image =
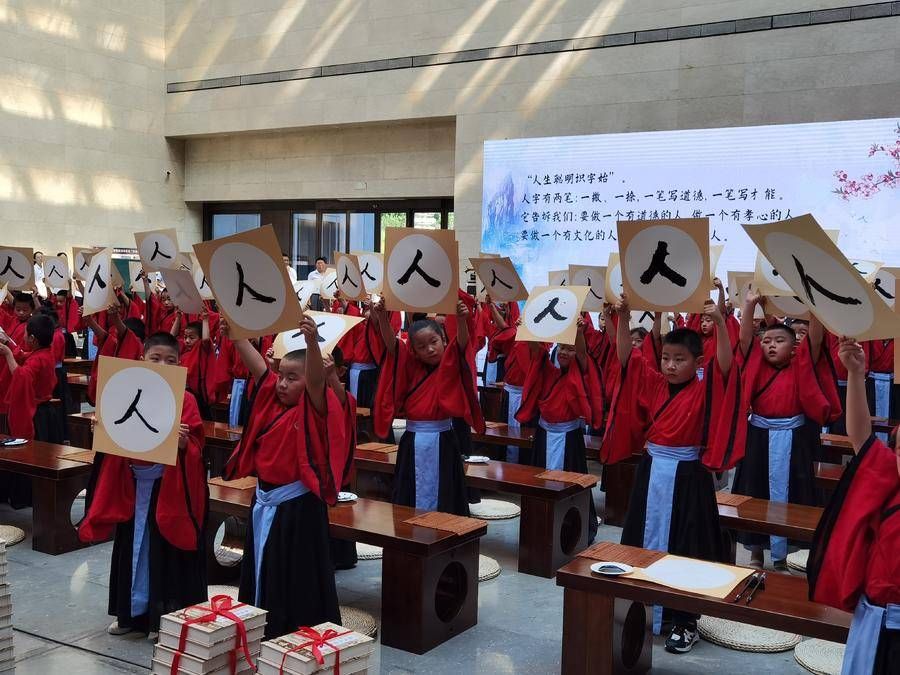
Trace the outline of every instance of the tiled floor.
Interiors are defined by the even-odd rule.
[[[106,615],[108,567],[111,543],[53,557],[31,551],[30,538],[8,550],[10,580],[13,587],[15,639],[18,674],[23,675],[118,673],[147,673],[153,644],[138,636],[112,637],[104,631],[111,619]],[[562,593],[554,581],[518,574],[515,570],[519,521],[491,521],[487,535],[482,540],[482,552],[500,561],[502,575],[479,585],[479,625],[420,657],[386,647],[376,650],[373,673],[427,673],[431,675],[461,675],[471,673],[559,673]],[[654,649],[655,673],[697,673],[714,671],[719,674],[805,673],[794,661],[792,652],[772,655],[739,653],[701,642],[689,656],[670,656],[658,644]],[[381,561],[362,561],[354,570],[339,572],[337,578],[341,602],[379,615]],[[30,532],[31,512],[0,507],[0,522],[17,525]],[[619,529],[603,526],[598,537],[618,541]]]

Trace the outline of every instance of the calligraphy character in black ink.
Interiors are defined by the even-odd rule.
[[[361,271],[361,276],[364,276],[368,278],[373,282],[377,279],[369,273],[369,266],[371,263],[371,261],[367,261],[365,267]]]
[[[603,301],[603,296],[598,294],[593,290],[592,285],[592,280],[589,275],[586,279],[589,290],[589,293],[599,301]]]
[[[417,272],[429,285],[435,288],[440,287],[441,283],[436,279],[430,276],[418,266],[423,256],[423,252],[418,248],[416,254],[412,263],[405,273],[397,280],[397,284],[404,285],[409,282],[413,272]]]
[[[303,335],[303,331],[299,331],[291,335],[292,340],[297,338]],[[324,343],[327,341],[317,332],[316,336],[319,343]],[[322,328],[325,324],[325,321],[320,323],[316,323],[316,329]]]
[[[185,392],[180,418],[163,420],[152,403],[152,390],[145,386],[129,423],[116,427],[109,419],[128,403],[128,391],[121,402],[113,399],[111,411],[104,408],[104,425],[122,435],[140,433],[147,439],[162,442],[177,431],[178,449],[173,467],[134,461],[130,458],[107,454],[94,464],[92,499],[85,507],[85,515],[78,527],[78,538],[84,542],[100,542],[115,537],[114,547],[119,553],[111,557],[110,577],[123,583],[109,583],[107,605],[116,618],[107,630],[111,635],[121,635],[133,631],[158,631],[161,613],[172,607],[185,607],[205,599],[206,578],[202,539],[202,525],[208,512],[207,473],[203,455],[204,429],[197,402],[192,392]],[[179,340],[169,333],[160,332],[147,337],[142,350],[145,364],[180,365]],[[109,519],[110,512],[124,515],[118,525]],[[160,427],[159,433],[151,432],[147,425]]]
[[[811,305],[815,306],[816,302],[813,293],[813,288],[823,296],[837,303],[847,305],[861,305],[862,301],[858,298],[850,296],[843,296],[836,293],[825,287],[819,282],[811,276],[806,273],[802,264],[797,257],[792,255],[793,260],[804,287],[804,291]]]
[[[122,417],[112,423],[116,425],[122,424],[134,415],[136,415],[148,430],[158,435],[159,430],[151,425],[138,409],[138,404],[143,390],[139,388],[134,398]]]
[[[51,265],[51,269],[47,277],[49,279],[55,275],[61,280],[65,280],[63,276],[59,271],[56,265]]]
[[[491,269],[492,279],[490,284],[492,288],[498,283],[510,290],[513,288],[512,285],[508,284],[501,279],[497,274],[495,269]]]
[[[887,300],[894,300],[895,296],[890,293],[883,287],[881,282],[881,278],[876,278],[873,285],[874,286],[874,290]]]
[[[640,275],[640,282],[645,285],[649,285],[658,274],[665,278],[675,285],[684,288],[687,283],[687,279],[667,265],[665,261],[669,254],[667,241],[659,241],[656,249],[651,259],[650,266]]]
[[[276,302],[276,298],[259,293],[245,282],[244,269],[239,261],[235,261],[238,274],[238,291],[236,301],[237,306],[242,306],[245,288],[252,298],[260,302],[268,304]]]
[[[341,284],[349,282],[354,288],[358,288],[358,284],[354,282],[352,278],[349,275],[349,267],[345,265],[344,270],[344,275]]]
[[[21,280],[24,280],[24,276],[18,272],[12,264],[12,260],[11,256],[7,255],[6,263],[1,271],[0,269],[0,277],[5,276],[7,272],[11,272],[15,276]]]
[[[563,321],[568,319],[555,311],[560,299],[559,297],[553,297],[542,311],[538,313],[534,319],[535,323],[539,323],[548,315],[558,321]]]
[[[95,286],[95,285],[99,285],[101,290],[105,289],[107,285],[101,275],[101,271],[102,265],[99,265],[96,269],[88,288],[88,293],[92,292]]]
[[[150,258],[151,261],[155,260],[158,255],[167,259],[171,260],[173,257],[165,253],[160,249],[158,240],[154,244],[154,250]]]

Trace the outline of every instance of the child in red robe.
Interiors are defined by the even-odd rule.
[[[112,636],[141,631],[155,640],[161,615],[207,600],[206,572],[203,545],[203,528],[208,507],[208,492],[202,452],[205,436],[195,399],[189,392],[185,392],[180,425],[177,463],[173,466],[150,463],[97,452],[85,506],[85,516],[78,528],[79,538],[85,542],[99,542],[115,536],[111,560],[108,612],[117,619],[106,629]],[[168,333],[157,333],[147,338],[142,359],[153,363],[179,365],[179,343]],[[145,403],[152,410],[152,400]]]
[[[270,370],[263,356],[245,339],[233,340],[234,347],[256,385],[250,413],[240,444],[226,465],[227,479],[255,475],[258,482],[242,561],[239,600],[268,610],[266,638],[283,635],[301,626],[310,626],[327,621],[341,623],[330,550],[327,505],[334,505],[349,468],[353,439],[348,430],[356,423],[350,397],[342,404],[334,390],[326,384],[325,368],[319,347],[316,322],[308,316],[302,319],[299,327],[306,340],[307,350],[289,352],[279,361],[277,373]]]
[[[32,317],[35,309],[35,302],[32,294],[14,291],[12,295],[13,299],[13,320],[5,330],[5,335],[0,335],[0,340],[9,346],[18,362],[23,360],[26,352],[31,350],[31,343],[27,341],[26,329],[28,320]],[[5,394],[9,389],[11,378],[11,373],[9,369],[0,367],[0,415],[4,420],[9,410]]]
[[[740,385],[738,369],[732,367],[732,354],[723,317],[713,301],[706,302],[705,313],[716,323],[717,349],[713,363],[705,363],[699,334],[688,328],[673,329],[662,339],[661,372],[654,369],[630,342],[628,326],[630,310],[624,294],[616,309],[619,317],[616,344],[621,372],[615,375],[616,384],[600,458],[605,463],[616,463],[647,447],[637,471],[622,534],[622,543],[684,556],[716,561],[724,560],[725,550],[720,527],[712,472],[727,469],[740,459],[741,442],[746,423],[738,394]],[[654,631],[659,633],[664,619],[673,623],[665,647],[671,653],[687,653],[697,641],[697,615],[654,608]],[[698,378],[699,367],[704,367],[703,381]]]
[[[893,675],[900,672],[900,529],[900,462],[894,437],[893,451],[873,436],[865,389],[866,357],[864,350],[854,339],[841,338],[838,356],[847,371],[846,425],[856,455],[845,469],[842,478],[821,519],[815,534],[807,568],[811,599],[854,613],[843,661],[842,675],[860,675],[864,674]]]
[[[870,414],[881,418],[894,419],[900,418],[900,392],[894,382],[894,339],[879,339],[863,342],[862,346],[866,354],[866,360],[868,369],[867,392]],[[878,435],[882,442],[887,442],[887,435],[882,433]]]
[[[542,343],[530,343],[530,364],[523,388],[521,404],[516,414],[517,420],[523,425],[538,419],[532,449],[521,453],[522,463],[543,467],[549,470],[564,470],[588,474],[584,441],[585,427],[600,428],[603,415],[604,401],[601,377],[594,361],[588,357],[585,339],[583,318],[579,317],[575,345],[558,344],[556,351],[556,366],[551,360]],[[595,507],[592,497],[589,504],[589,542],[595,538],[598,527]]]
[[[815,484],[814,463],[820,447],[821,428],[841,412],[834,380],[826,357],[822,357],[823,327],[815,318],[811,319],[807,339],[798,347],[794,331],[783,323],[766,327],[761,342],[754,334],[752,318],[761,297],[753,291],[747,295],[741,321],[740,348],[738,356],[743,368],[743,395],[751,412],[744,458],[736,470],[732,489],[734,493],[773,501],[815,505],[819,501]],[[770,547],[773,566],[779,570],[787,570],[788,539],[741,532],[737,539],[751,550],[751,564],[761,567],[764,561],[764,548]]]
[[[213,370],[215,355],[210,336],[210,324],[208,311],[205,306],[200,315],[201,321],[192,321],[182,328],[183,313],[179,310],[170,331],[174,337],[182,336],[179,340],[181,347],[181,365],[188,369],[186,387],[196,398],[202,419],[212,420],[210,404],[211,377],[209,373]]]
[[[121,307],[118,302],[113,302],[106,311],[109,332],[103,331],[99,351],[96,359],[92,363],[87,392],[87,401],[92,405],[96,405],[96,394],[99,360],[100,356],[110,356],[124,359],[139,360],[143,357],[144,349],[145,327],[142,321],[131,317],[122,320]],[[84,320],[88,323],[93,323],[90,316]]]
[[[456,338],[448,341],[439,323],[429,319],[416,320],[409,329],[409,342],[398,340],[387,319],[382,300],[372,310],[379,322],[386,351],[382,364],[374,413],[375,432],[379,438],[389,434],[394,416],[406,417],[408,425],[399,443],[392,501],[398,504],[468,516],[469,512],[460,438],[454,428],[454,418],[483,432],[484,425],[475,385],[472,348],[469,339],[469,307],[459,299],[453,324]]]

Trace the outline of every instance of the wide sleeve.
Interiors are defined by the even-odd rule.
[[[39,370],[30,364],[33,359],[27,359],[25,363],[12,372],[6,394],[6,402],[9,407],[7,423],[9,432],[12,436],[33,440],[35,433],[33,419],[37,409],[37,404],[35,390],[35,379],[39,374]]]
[[[355,422],[349,418],[355,415],[354,405],[342,404],[332,389],[326,387],[325,411],[321,413],[316,410],[306,393],[298,404],[297,414],[303,417],[303,432],[290,435],[294,441],[300,481],[328,505],[334,505],[347,475],[353,454],[355,434],[348,431]],[[348,396],[348,403],[353,398]]]
[[[625,460],[644,444],[646,432],[649,422],[649,409],[650,393],[666,383],[663,376],[651,368],[637,350],[632,350],[628,363],[614,374],[615,381],[613,386],[610,412],[600,451],[600,459],[602,463],[611,464]]]
[[[460,349],[455,338],[446,347],[437,373],[439,392],[441,392],[441,407],[452,417],[461,417],[479,433],[484,433],[485,425],[477,390],[475,375],[472,365],[475,357],[473,341],[469,341],[464,351]]]
[[[409,351],[409,346],[402,340],[396,339],[394,351],[385,350],[381,359],[379,375],[376,392],[373,414],[373,422],[375,434],[379,438],[387,438],[400,401],[404,399],[409,380],[407,372],[413,356]]]
[[[499,357],[508,355],[514,346],[517,329],[514,325],[496,332],[489,341],[488,346],[489,349],[487,358],[489,362],[496,362]]]
[[[840,417],[842,410],[835,379],[828,356],[826,356],[827,344],[824,339],[818,360],[813,364],[807,337],[798,347],[795,355],[800,379],[799,388],[800,403],[805,417],[812,419],[817,425],[824,425],[834,421]]]
[[[534,420],[539,414],[539,405],[544,379],[548,370],[553,367],[546,352],[542,352],[535,358],[529,350],[530,362],[523,388],[521,404],[515,418],[522,424],[527,424]]]
[[[604,411],[604,388],[601,371],[589,356],[586,360],[586,369],[582,369],[576,358],[569,370],[579,378],[579,402],[582,416],[592,429],[598,429],[602,426]]]
[[[104,541],[112,537],[116,525],[133,518],[135,505],[135,483],[127,458],[105,454],[99,450],[95,456],[85,502],[85,514],[78,526],[78,536],[80,541],[87,543]]]
[[[179,450],[176,466],[166,466],[161,482],[156,511],[156,520],[161,534],[171,545],[183,550],[196,550],[203,535],[203,525],[205,521],[208,497],[205,468],[202,453],[205,441],[204,427],[195,398],[190,392],[185,392],[181,422],[190,428],[186,447]]]
[[[723,374],[715,357],[704,373],[705,397],[704,422],[704,434],[702,462],[709,469],[715,471],[724,471],[732,468],[743,459],[746,447],[749,401],[743,388],[744,384],[739,365],[734,361],[728,375]]]
[[[900,488],[896,457],[883,443],[872,436],[847,466],[839,483],[821,518],[814,537],[807,566],[810,594],[812,600],[851,612],[863,591],[872,548],[884,510]]]

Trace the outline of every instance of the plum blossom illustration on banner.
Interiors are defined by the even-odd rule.
[[[847,202],[852,198],[860,198],[867,199],[880,192],[882,188],[895,188],[900,187],[900,123],[895,130],[897,137],[893,144],[884,145],[876,143],[870,146],[867,156],[872,157],[885,155],[893,160],[894,167],[883,173],[877,173],[869,172],[857,178],[850,178],[845,170],[834,171],[839,185],[833,192]]]

